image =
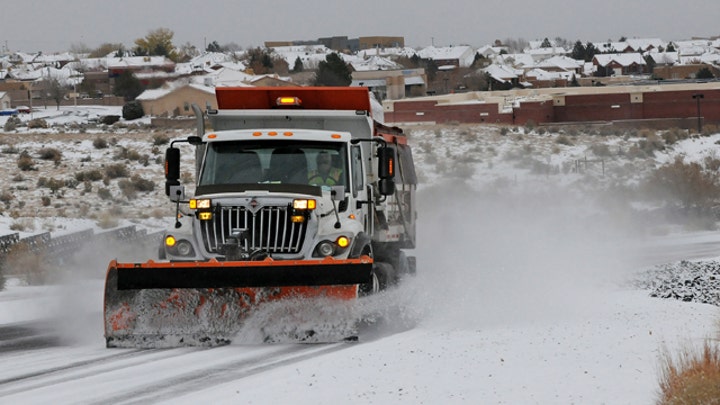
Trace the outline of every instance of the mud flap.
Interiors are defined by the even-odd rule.
[[[308,315],[301,304],[326,300],[330,302],[345,302],[357,298],[357,283],[368,281],[373,261],[367,257],[358,259],[343,260],[236,262],[165,262],[123,263],[111,262],[107,271],[104,304],[105,339],[107,347],[142,347],[211,346],[231,343],[238,335],[247,337],[248,327],[261,332],[267,329],[282,332],[280,336],[264,336],[263,341],[289,341],[311,342],[351,340],[357,336],[348,325],[348,320],[336,314],[334,319],[343,325],[335,329],[323,320],[319,328],[305,321],[297,326],[277,324],[289,313]],[[330,332],[326,338],[315,329],[323,329]],[[244,325],[250,316],[251,325]],[[265,311],[261,317],[256,315],[260,311]]]

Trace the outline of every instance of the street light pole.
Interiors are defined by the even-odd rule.
[[[697,124],[698,128],[697,130],[698,134],[702,132],[701,112],[700,107],[700,100],[704,98],[704,94],[700,93],[697,93],[692,95],[692,99],[696,99],[697,103]]]

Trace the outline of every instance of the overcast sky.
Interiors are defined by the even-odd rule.
[[[691,0],[684,2],[665,0],[644,1],[636,0],[445,0],[304,0],[236,1],[202,0],[0,0],[0,48],[16,51],[49,53],[68,50],[71,45],[81,43],[93,48],[104,42],[122,43],[129,47],[151,30],[162,27],[171,29],[175,34],[173,41],[176,46],[189,42],[201,49],[207,42],[216,41],[221,45],[233,42],[243,47],[260,46],[266,41],[309,40],[332,36],[403,36],[407,46],[416,47],[466,44],[476,46],[488,44],[496,39],[521,38],[528,40],[561,37],[571,40],[594,41],[616,40],[621,37],[658,37],[668,41],[720,35],[720,0]]]

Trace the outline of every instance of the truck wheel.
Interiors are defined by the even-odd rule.
[[[392,266],[390,264],[382,262],[377,262],[373,264],[370,282],[359,286],[359,296],[365,296],[377,293],[387,288],[391,279],[393,270]]]

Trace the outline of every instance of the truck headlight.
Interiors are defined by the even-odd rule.
[[[194,254],[194,251],[192,245],[189,241],[185,240],[182,240],[177,243],[176,248],[178,254],[182,256],[190,256]]]
[[[165,239],[165,245],[168,251],[172,254],[182,256],[194,256],[194,249],[191,242],[187,240],[183,239],[177,239],[171,235],[167,235]]]
[[[326,240],[319,243],[316,247],[313,256],[316,257],[325,257],[332,256],[340,254],[345,251],[350,244],[350,238],[346,236],[340,236],[333,241]]]
[[[334,252],[334,248],[333,243],[328,241],[325,241],[320,243],[317,247],[317,252],[322,256],[326,256],[324,257],[331,256]]]

